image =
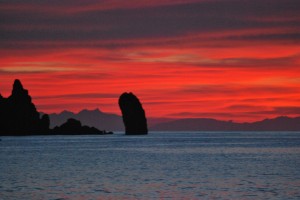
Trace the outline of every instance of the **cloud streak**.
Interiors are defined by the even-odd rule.
[[[2,3],[3,8],[9,7],[12,9],[3,9],[0,16],[3,19],[0,24],[2,37],[0,41],[4,43],[13,43],[16,41],[54,41],[80,42],[95,41],[110,41],[162,38],[169,38],[192,34],[213,33],[228,30],[234,31],[239,30],[248,30],[260,28],[276,28],[285,29],[289,28],[288,32],[279,34],[275,32],[267,35],[255,35],[233,36],[226,38],[228,40],[271,40],[280,40],[288,38],[299,42],[299,13],[300,5],[298,1],[294,0],[280,1],[281,0],[265,1],[238,1],[233,0],[229,1],[204,1],[175,4],[168,2],[161,4],[154,2],[152,6],[142,4],[137,8],[132,4],[125,7],[121,8],[116,4],[109,9],[101,9],[101,4],[95,7],[99,9],[88,10],[84,9],[75,13],[63,12],[66,10],[71,10],[81,5],[80,2],[75,3],[72,8],[67,0],[56,4],[51,2],[51,4],[41,3],[33,1],[32,4],[16,6],[16,10],[14,13],[13,2],[11,6],[9,1]],[[272,19],[267,21],[259,20],[265,18]],[[29,7],[32,6],[35,12]],[[37,4],[39,9],[35,8]]]

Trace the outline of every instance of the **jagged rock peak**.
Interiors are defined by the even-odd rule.
[[[28,91],[24,89],[22,84],[20,80],[18,79],[17,78],[14,82],[12,92],[12,96],[19,95],[28,95]]]
[[[7,98],[0,98],[0,135],[25,135],[42,133],[46,134],[49,130],[49,121],[46,116],[41,119],[39,114],[36,109],[35,105],[32,103],[31,98],[28,93],[28,90],[24,89],[20,80],[16,79],[14,82],[11,96]]]
[[[15,79],[13,86],[13,91],[19,91],[24,90],[23,87],[23,86],[20,80],[19,79]]]

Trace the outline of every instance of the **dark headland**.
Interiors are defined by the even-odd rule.
[[[37,110],[35,106],[32,102],[31,96],[29,95],[28,90],[24,89],[20,81],[15,79],[11,95],[7,98],[4,98],[0,93],[0,136],[10,136],[33,135],[55,135],[59,134],[63,135],[94,134],[112,134],[112,132],[101,131],[93,127],[82,126],[80,121],[72,119],[70,119],[65,123],[59,127],[55,127],[54,129],[50,129],[49,126],[50,122],[49,117],[46,113],[40,117],[40,114]]]

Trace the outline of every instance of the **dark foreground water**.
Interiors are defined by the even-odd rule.
[[[0,146],[0,199],[50,199],[57,200],[70,199],[74,200],[115,199],[269,199],[300,199],[300,133],[290,132],[273,132],[197,133],[185,133],[153,133],[147,136],[126,136],[119,134],[107,136],[43,136],[21,137],[1,137]]]

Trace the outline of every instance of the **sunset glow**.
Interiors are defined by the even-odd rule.
[[[117,0],[104,2],[95,0],[81,1],[62,1],[1,1],[0,6],[1,19],[0,24],[0,91],[2,96],[10,95],[14,79],[20,79],[26,89],[28,89],[38,110],[49,113],[67,110],[76,112],[81,110],[98,108],[105,112],[120,114],[118,99],[123,92],[133,92],[141,101],[148,117],[185,118],[210,118],[239,121],[255,121],[284,115],[294,117],[300,114],[300,2],[295,0],[256,0],[234,1],[210,0],[172,1],[165,0],[155,1],[121,1]]]

